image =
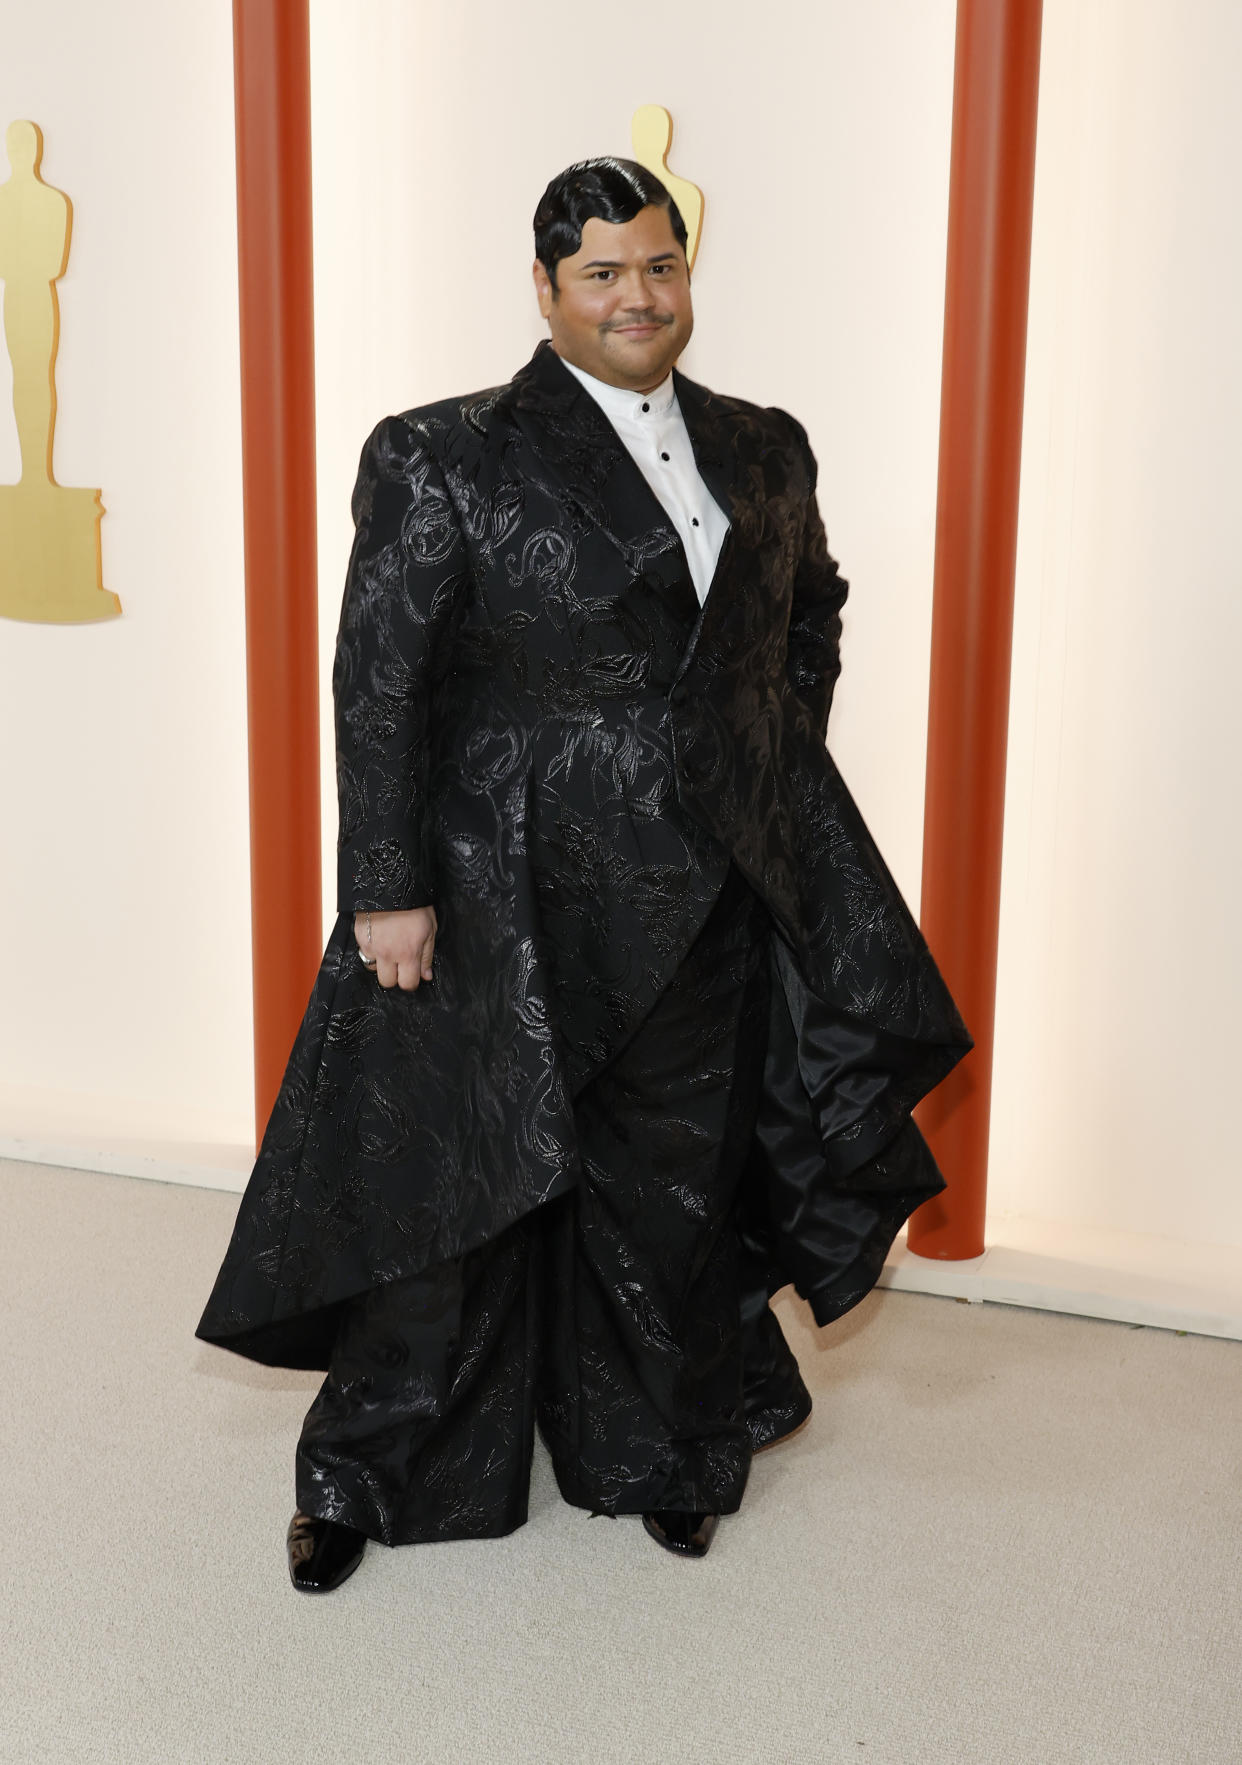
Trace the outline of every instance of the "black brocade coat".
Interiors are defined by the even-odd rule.
[[[786,414],[717,395],[677,374],[676,389],[701,474],[732,520],[710,590],[700,609],[677,532],[598,406],[545,343],[508,386],[383,420],[363,449],[335,671],[340,816],[339,913],[199,1336],[269,1364],[325,1367],[341,1301],[479,1245],[577,1180],[573,1099],[633,1032],[677,966],[719,891],[731,856],[770,911],[772,1002],[763,1102],[743,1192],[744,1232],[771,1291],[791,1280],[826,1323],[869,1291],[908,1212],[944,1185],[908,1114],[971,1044],[920,934],[824,745],[846,586],[829,554],[814,497],[816,468],[804,431]],[[411,993],[382,989],[356,958],[352,914],[432,903],[438,912],[435,979]]]

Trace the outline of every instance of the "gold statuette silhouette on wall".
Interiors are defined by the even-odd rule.
[[[7,129],[5,141],[12,175],[0,188],[0,277],[4,284],[4,332],[12,367],[14,408],[20,448],[21,476],[17,485],[0,485],[0,615],[15,619],[55,623],[83,623],[114,617],[122,611],[117,597],[102,587],[100,547],[100,490],[58,486],[52,470],[56,399],[54,373],[59,334],[59,310],[55,283],[64,273],[68,260],[72,215],[69,197],[44,182],[38,173],[44,145],[40,129],[29,121],[17,121]]]
[[[661,105],[644,105],[634,112],[631,123],[631,133],[634,159],[655,175],[670,192],[681,214],[687,230],[686,254],[688,267],[693,268],[701,236],[704,205],[703,192],[695,185],[671,172],[667,165],[667,156],[672,140],[673,125],[670,113]]]

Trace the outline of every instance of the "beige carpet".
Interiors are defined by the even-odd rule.
[[[0,1759],[28,1765],[287,1765],[422,1761],[597,1765],[1010,1765],[1242,1765],[1241,1343],[899,1293],[876,1294],[834,1330],[816,1334],[801,1306],[781,1302],[818,1405],[808,1430],[757,1460],[742,1514],[723,1523],[709,1559],[683,1564],[658,1551],[634,1521],[592,1520],[562,1504],[540,1455],[529,1525],[508,1540],[388,1551],[376,1545],[344,1589],[318,1601],[292,1592],[282,1541],[292,1502],[292,1446],[316,1376],[262,1372],[191,1337],[230,1227],[235,1196],[11,1163],[0,1167],[6,1389]]]

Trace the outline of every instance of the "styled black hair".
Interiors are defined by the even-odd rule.
[[[667,208],[674,237],[684,250],[688,247],[685,223],[669,191],[648,169],[631,160],[601,156],[571,165],[549,183],[534,213],[535,252],[555,291],[557,287],[556,264],[563,258],[575,255],[580,248],[585,221],[597,217],[613,225],[631,221],[646,205]]]

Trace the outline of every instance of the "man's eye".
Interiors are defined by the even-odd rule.
[[[608,280],[612,278],[614,272],[610,270],[599,270],[594,273],[594,279],[601,280]]]
[[[652,274],[664,276],[671,272],[672,265],[662,264],[650,266]]]

